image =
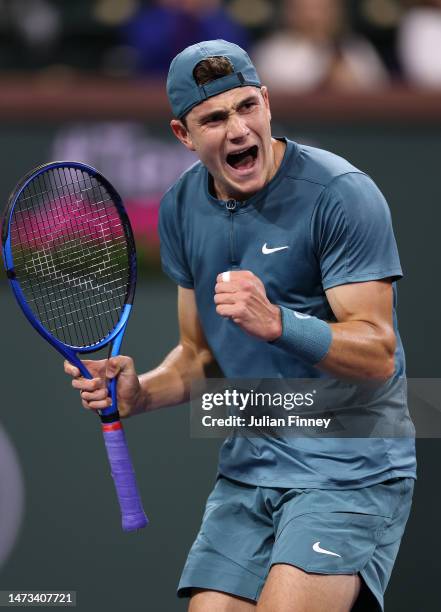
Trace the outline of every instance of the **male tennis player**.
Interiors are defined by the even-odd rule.
[[[74,377],[73,386],[81,390],[84,407],[96,410],[109,405],[104,378],[118,376],[119,411],[125,416],[187,401],[191,382],[217,361],[226,377],[315,378],[329,375],[388,381],[376,409],[393,406],[397,419],[409,418],[399,379],[404,376],[404,357],[395,317],[395,282],[402,274],[387,204],[371,178],[332,153],[271,136],[269,96],[247,54],[235,45],[218,39],[189,46],[172,61],[166,86],[174,117],[170,126],[178,139],[201,158],[170,189],[162,199],[159,224],[163,269],[178,285],[179,344],[156,369],[138,377],[129,356],[87,364],[96,377],[89,381],[80,377],[78,370],[66,362],[65,371]],[[220,453],[219,477],[208,501],[199,535],[190,551],[177,594],[190,597],[189,612],[322,612],[383,609],[383,598],[410,509],[415,471],[414,443],[412,438],[340,439],[310,438],[232,437],[225,442]]]

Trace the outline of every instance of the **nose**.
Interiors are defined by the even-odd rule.
[[[240,140],[248,136],[250,131],[246,122],[245,118],[236,113],[232,113],[229,119],[227,135],[230,141],[235,141]]]

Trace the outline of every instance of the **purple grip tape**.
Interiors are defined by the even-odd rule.
[[[148,524],[148,520],[144,512],[137,485],[134,471],[130,457],[123,429],[118,421],[119,428],[110,430],[103,430],[104,441],[106,446],[109,461],[111,468],[111,473],[114,481],[122,516],[122,527],[124,531],[131,531],[143,528]]]

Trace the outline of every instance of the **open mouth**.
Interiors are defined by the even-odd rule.
[[[231,153],[227,156],[226,160],[229,165],[236,170],[247,170],[253,167],[254,163],[257,158],[258,154],[258,148],[256,144],[252,146],[235,153]]]

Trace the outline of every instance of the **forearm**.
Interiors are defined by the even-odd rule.
[[[205,349],[198,350],[190,345],[181,343],[172,350],[157,368],[139,376],[141,388],[139,407],[140,411],[152,411],[163,407],[176,405],[188,401],[192,382],[205,377],[208,368],[213,364],[214,360],[209,350]]]
[[[393,374],[394,368],[395,336],[391,331],[379,328],[369,323],[362,321],[351,321],[347,322],[330,324],[332,335],[332,341],[328,353],[316,366],[326,371],[337,377],[367,379],[387,379]]]
[[[336,376],[364,379],[386,379],[392,375],[394,367],[395,335],[391,325],[383,322],[376,324],[366,321],[356,320],[334,323],[328,323],[315,317],[306,317],[288,309],[281,308],[282,318],[281,335],[273,344],[307,362]]]

